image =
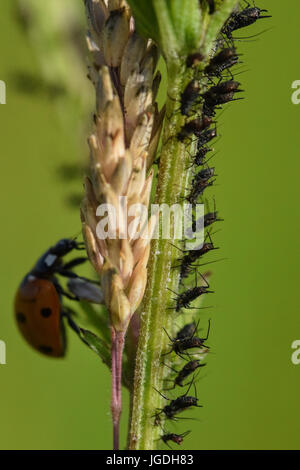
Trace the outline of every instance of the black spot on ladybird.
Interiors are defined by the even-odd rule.
[[[16,315],[17,321],[20,323],[25,323],[26,321],[26,317],[23,313],[19,312]]]
[[[53,352],[53,348],[49,346],[44,345],[40,345],[42,346],[39,346],[39,349],[42,353],[47,354],[51,354]]]
[[[47,317],[51,316],[52,312],[53,311],[49,308],[42,308],[40,311],[41,316],[45,318],[49,318]]]

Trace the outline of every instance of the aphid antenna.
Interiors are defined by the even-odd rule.
[[[198,400],[197,390],[195,382],[195,378],[194,376],[191,382],[193,384],[194,388],[195,398],[196,396],[197,400]],[[197,379],[197,376],[196,377]]]
[[[207,230],[205,237],[205,241],[208,236],[210,243],[214,246],[211,236],[212,235],[215,235],[213,234],[217,233],[217,231],[212,234],[211,234],[211,231],[209,230]],[[215,247],[212,249],[217,249],[220,247]]]
[[[170,399],[162,394],[161,392],[154,387],[152,388],[158,393],[160,393],[158,394],[162,396],[161,397],[168,401],[170,401]]]
[[[235,41],[254,42],[258,41],[256,40],[249,40],[247,39],[251,39],[261,35],[269,31],[275,29],[272,27],[265,29],[260,32],[250,36],[240,37],[233,37],[232,39]],[[262,16],[259,18],[257,19],[269,18],[273,16],[271,15],[265,15],[267,16]],[[260,10],[263,11],[268,11],[266,10]]]
[[[201,422],[203,421],[197,418],[185,417],[173,416],[175,417],[169,418],[173,421],[184,420],[190,420],[200,422]],[[202,409],[203,405],[197,405],[194,407],[201,407]]]
[[[189,337],[192,338],[195,336],[196,332],[197,333],[200,321],[200,318],[195,325],[194,330],[191,336]]]
[[[225,81],[229,80],[233,80],[238,76],[248,72],[252,70],[248,68],[249,69],[238,68],[235,72],[234,76],[224,75],[224,77]],[[232,101],[228,101],[228,102],[220,106],[228,105],[223,109],[226,110],[228,109],[231,102]],[[246,90],[241,90],[244,91]]]
[[[174,244],[170,242],[168,242],[169,244],[183,253],[185,253],[185,250],[184,250],[180,248]]]
[[[170,336],[165,328],[163,328],[164,331],[168,337],[171,342],[175,342],[174,341]],[[166,355],[165,353],[164,355]]]
[[[182,395],[183,397],[187,396],[187,395],[189,392],[191,388],[194,383],[194,378],[193,378],[189,386],[184,395]],[[196,397],[197,399],[197,396]]]
[[[205,278],[200,272],[198,273],[196,269],[195,272],[195,284],[197,288],[197,274],[199,274],[204,282],[205,282],[207,288],[208,287],[209,289],[209,284]]]
[[[216,306],[207,306],[205,307],[185,307],[185,309],[192,310],[199,310],[213,308]],[[214,291],[207,291],[207,293],[214,293]]]
[[[186,431],[180,434],[181,437],[183,438],[187,436],[187,435],[191,433],[191,430],[187,430],[189,431]]]
[[[211,243],[213,244],[213,242],[211,236],[213,236],[218,233],[222,231],[222,229],[218,229],[213,232],[212,233],[212,229],[208,230],[207,229],[207,234]]]
[[[200,373],[200,372],[199,370],[196,374],[195,380],[195,384],[199,382],[201,380],[207,377],[208,373],[205,374],[198,378],[198,376]],[[190,384],[192,382],[190,382],[183,384],[182,387],[184,387]],[[205,364],[202,364],[198,367],[203,367],[207,365],[206,362]]]
[[[176,369],[169,365],[163,362],[161,364],[173,371],[173,372],[178,373],[178,371]],[[168,379],[164,379],[167,380],[168,382]]]
[[[196,268],[201,267],[203,266],[212,264],[226,260],[230,259],[228,258],[222,258],[220,259],[211,261],[200,264],[194,265],[196,264],[191,265],[191,267],[195,267]],[[215,249],[219,249],[219,247],[215,247],[217,248],[212,248]]]
[[[194,376],[189,385],[189,386],[186,391],[181,397],[186,397],[188,394],[192,386],[193,384],[194,386],[195,396],[198,401],[197,392],[197,390],[195,384],[195,378]],[[198,407],[204,407],[201,405],[194,405]]]
[[[167,290],[168,290],[174,294],[178,296],[178,293],[177,293],[169,288],[167,286]],[[175,300],[177,299],[173,299],[171,300]]]
[[[206,164],[213,158],[218,154],[220,153],[220,150],[217,150],[214,154],[209,157],[204,163],[205,164]]]

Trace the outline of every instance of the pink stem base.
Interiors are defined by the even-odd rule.
[[[122,357],[124,346],[125,332],[116,332],[113,328],[111,329],[112,335],[112,395],[111,408],[113,424],[113,450],[119,450],[119,435],[120,419],[122,408],[122,396],[121,392],[122,374]]]

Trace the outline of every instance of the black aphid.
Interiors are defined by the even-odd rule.
[[[228,39],[233,39],[232,36],[233,31],[235,31],[244,27],[251,25],[260,19],[267,18],[271,17],[271,15],[261,15],[262,12],[267,12],[268,10],[257,8],[259,7],[248,7],[243,10],[237,13],[233,12],[221,32],[226,35]]]
[[[192,107],[197,99],[199,95],[200,90],[200,86],[198,81],[194,79],[192,79],[188,84],[185,89],[181,95],[181,103],[180,108],[182,115],[188,115]]]
[[[218,221],[222,221],[224,220],[218,217],[218,213],[215,206],[214,211],[206,213],[204,216],[196,220],[193,217],[192,226],[192,230],[195,232],[200,227],[204,226],[205,229],[207,227]],[[187,230],[185,235],[190,236],[191,231]]]
[[[178,312],[182,308],[189,308],[191,302],[199,297],[204,294],[210,293],[214,293],[213,292],[208,290],[209,286],[197,286],[193,288],[191,288],[182,293],[178,295],[176,303],[176,311]]]
[[[209,96],[211,94],[221,94],[238,91],[238,87],[240,86],[240,83],[233,80],[228,80],[218,84],[215,86],[211,87],[205,95],[205,96]]]
[[[175,342],[177,340],[182,340],[193,336],[196,331],[197,328],[195,322],[187,324],[181,329],[180,329],[175,338]]]
[[[200,166],[204,165],[205,161],[206,154],[210,151],[212,151],[213,150],[208,147],[202,147],[198,149],[195,155],[193,157],[193,161],[196,166]]]
[[[165,406],[161,411],[165,414],[168,419],[176,419],[175,415],[191,407],[203,407],[200,405],[198,405],[198,399],[193,396],[189,396],[183,395],[173,400],[171,400],[170,404]]]
[[[179,294],[178,295],[176,299],[176,305],[175,309],[177,313],[182,308],[190,308],[190,303],[199,297],[204,294],[211,293],[213,293],[213,291],[209,291],[209,285],[204,277],[200,274],[203,280],[206,284],[207,285],[198,286],[196,285],[195,287],[187,289],[187,290]]]
[[[160,392],[158,392],[161,396],[171,402],[156,413],[155,418],[155,424],[159,424],[159,415],[164,413],[167,418],[173,420],[177,420],[175,415],[191,407],[203,407],[200,405],[198,405],[198,398],[193,396],[189,396],[187,395],[193,382],[192,381],[185,394],[178,397],[172,400],[166,397]],[[195,391],[196,393],[196,388]]]
[[[181,261],[180,270],[180,278],[183,279],[187,277],[190,274],[193,263],[200,259],[202,256],[211,251],[219,248],[215,247],[212,241],[210,234],[208,232],[209,242],[204,242],[204,244],[198,249],[192,250],[187,252],[180,261]]]
[[[161,436],[162,441],[172,450],[171,446],[168,443],[168,441],[171,441],[179,445],[181,445],[183,441],[183,439],[192,431],[187,431],[181,434],[170,433],[166,433]]]
[[[172,344],[171,345],[171,350],[167,353],[165,354],[168,354],[173,351],[179,356],[182,357],[182,354],[187,354],[186,351],[196,348],[201,349],[209,349],[209,348],[205,343],[207,340],[209,336],[210,330],[210,319],[209,321],[207,333],[205,338],[201,338],[194,335],[196,334],[197,328],[196,328],[191,336],[183,339],[173,339],[167,334]]]
[[[212,140],[217,136],[217,129],[215,128],[211,128],[213,129],[209,129],[205,130],[198,135],[197,143],[197,147],[198,151],[200,149],[206,144]]]
[[[174,380],[173,386],[168,390],[171,390],[178,386],[182,387],[190,384],[183,384],[183,381],[193,373],[199,368],[204,366],[207,364],[201,364],[199,360],[192,360],[187,363],[184,366],[180,371],[176,371],[175,369],[171,368],[173,371],[177,373],[177,375]]]
[[[207,167],[198,172],[193,179],[192,184],[196,183],[200,181],[206,181],[214,176],[215,173],[214,172],[215,169],[212,167]]]
[[[209,14],[213,14],[215,11],[215,1],[213,0],[206,0],[202,1],[204,0],[199,0],[200,6],[202,6],[204,2],[205,1],[206,1],[207,4],[209,8]]]
[[[215,11],[215,1],[213,0],[207,0],[207,2],[209,6],[209,14],[213,14]]]
[[[197,52],[188,56],[186,60],[186,65],[188,68],[197,66],[198,65],[203,61],[205,57],[199,52]]]
[[[207,75],[212,76],[221,77],[223,71],[229,69],[233,66],[238,63],[238,56],[236,52],[235,48],[224,48],[216,55],[211,59],[209,63],[204,70]]]
[[[243,91],[238,89],[240,83],[233,80],[228,80],[210,88],[203,96],[205,101],[203,106],[204,112],[211,116],[215,114],[214,108],[218,105],[221,105],[233,100],[235,93]]]
[[[209,226],[215,222],[217,221],[221,221],[224,219],[220,219],[219,220],[217,211],[212,211],[214,212],[210,212],[204,215],[204,227],[208,227]]]
[[[212,187],[215,181],[216,180],[209,181],[209,177],[208,179],[200,179],[200,178],[195,181],[193,181],[193,185],[189,194],[187,197],[187,200],[190,204],[195,205],[197,204],[197,199],[198,201],[199,196],[203,195],[204,192],[207,187]]]
[[[209,127],[212,122],[212,118],[208,116],[203,115],[202,117],[194,119],[186,123],[182,128],[177,137],[180,141],[184,141],[185,139],[186,138],[193,134],[199,137],[201,135],[202,131],[208,127]]]

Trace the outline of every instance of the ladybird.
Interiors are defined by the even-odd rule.
[[[52,247],[47,250],[38,260],[31,271],[25,276],[19,287],[16,295],[14,308],[15,312],[15,316],[20,332],[29,344],[35,349],[48,356],[57,357],[64,357],[66,350],[66,338],[63,317],[67,317],[68,322],[73,329],[78,332],[78,328],[70,317],[70,311],[64,308],[62,302],[62,296],[75,300],[79,300],[77,296],[65,292],[59,283],[57,276],[58,274],[69,278],[80,278],[71,269],[87,260],[87,257],[78,257],[65,264],[63,262],[63,257],[74,249],[79,250],[84,249],[83,244],[71,239],[61,239]]]

